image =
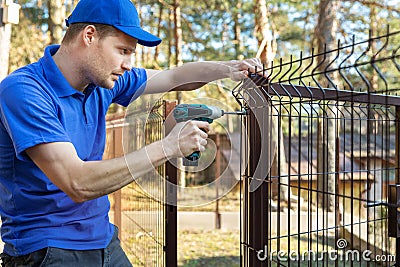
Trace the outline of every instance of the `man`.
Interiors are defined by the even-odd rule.
[[[0,86],[0,210],[2,219],[1,233],[5,245],[2,257],[4,266],[131,266],[120,246],[115,228],[108,219],[109,203],[107,195],[123,187],[170,158],[186,156],[195,151],[204,151],[209,126],[206,122],[194,121],[178,124],[166,138],[117,159],[102,160],[105,143],[105,116],[110,103],[117,103],[126,106],[141,94],[165,92],[171,90],[193,90],[213,80],[228,77],[237,80],[243,77],[247,70],[259,64],[258,60],[230,61],[222,63],[201,62],[185,64],[172,70],[158,71],[131,67],[131,57],[137,45],[156,46],[161,40],[140,28],[137,11],[129,0],[81,0],[67,21],[68,29],[60,46],[48,46],[41,60],[16,71],[3,80]]]

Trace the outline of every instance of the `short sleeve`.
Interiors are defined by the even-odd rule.
[[[17,157],[21,160],[26,160],[27,158],[24,152],[26,149],[42,143],[57,142],[71,142],[58,116],[60,107],[57,98],[40,86],[39,82],[25,74],[16,74],[9,76],[3,80],[0,86],[0,116],[1,122],[11,138]]]
[[[117,81],[115,86],[112,91],[114,92],[113,102],[124,106],[128,106],[131,102],[137,98],[144,92],[146,84],[147,79],[147,75],[145,69],[141,68],[134,68],[130,71],[125,72],[123,76]]]

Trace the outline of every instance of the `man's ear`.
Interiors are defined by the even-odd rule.
[[[97,33],[96,29],[94,25],[89,25],[84,28],[82,37],[83,41],[86,46],[90,46],[95,41],[97,37]]]

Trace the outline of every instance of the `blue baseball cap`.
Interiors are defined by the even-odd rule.
[[[138,13],[133,3],[129,0],[80,0],[70,16],[66,20],[67,28],[70,24],[77,23],[95,23],[111,25],[126,34],[138,40],[138,43],[142,45],[151,47],[156,46],[161,43],[161,39],[144,30],[140,27],[140,23]]]

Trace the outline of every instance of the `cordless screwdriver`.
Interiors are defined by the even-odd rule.
[[[245,115],[246,111],[227,112],[217,107],[213,106],[209,106],[201,104],[178,104],[173,111],[173,115],[177,123],[186,121],[191,120],[205,121],[211,124],[213,120],[221,117],[226,114],[241,115]],[[196,151],[191,154],[183,159],[183,166],[198,166],[198,161],[200,157],[200,151]]]

